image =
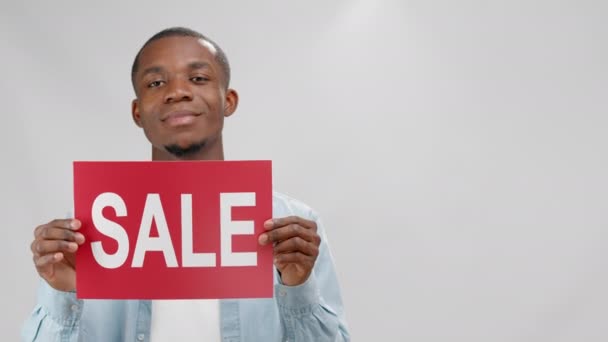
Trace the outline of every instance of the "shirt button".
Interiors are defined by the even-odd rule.
[[[74,304],[71,306],[71,310],[74,312],[77,312],[79,309],[78,305]]]
[[[144,334],[138,334],[137,336],[137,340],[139,341],[143,341],[145,336]]]
[[[280,290],[279,293],[280,296],[285,296],[286,295],[286,291],[284,290]],[[287,340],[286,342],[288,342]]]

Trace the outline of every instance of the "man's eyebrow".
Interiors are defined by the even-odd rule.
[[[206,62],[197,61],[188,64],[189,69],[193,70],[194,69],[211,69],[211,65],[210,64]]]
[[[165,70],[162,67],[158,66],[152,66],[147,68],[141,73],[140,79],[141,78],[142,78],[149,74],[157,73],[161,73]]]

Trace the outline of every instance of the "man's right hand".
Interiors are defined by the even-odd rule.
[[[83,235],[77,231],[81,226],[81,222],[76,219],[57,219],[37,227],[34,231],[34,240],[31,245],[34,263],[39,274],[53,288],[60,291],[75,291],[76,287],[75,253],[80,245],[84,243],[85,239]]]

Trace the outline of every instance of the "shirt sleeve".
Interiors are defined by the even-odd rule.
[[[317,232],[321,238],[321,243],[318,256],[312,273],[305,283],[298,286],[287,286],[280,283],[275,284],[275,291],[285,339],[289,341],[313,341],[322,342],[351,341],[346,322],[340,290],[332,258],[324,229],[320,219],[314,219],[317,223]]]
[[[72,292],[64,292],[55,290],[42,279],[38,289],[38,301],[33,311],[26,321],[22,329],[22,335],[21,340],[24,342],[38,342],[57,341],[76,342],[78,339],[78,330],[83,307],[83,301],[76,298],[76,294]]]

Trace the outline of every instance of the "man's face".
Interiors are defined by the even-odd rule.
[[[192,37],[164,37],[152,42],[144,48],[139,57],[138,69],[134,79],[137,99],[133,101],[132,110],[133,118],[137,125],[144,129],[145,134],[157,152],[186,159],[198,157],[201,152],[215,155],[218,149],[222,157],[222,148],[221,133],[223,126],[223,119],[233,113],[237,104],[237,94],[232,90],[226,90],[224,75],[208,43]]]

